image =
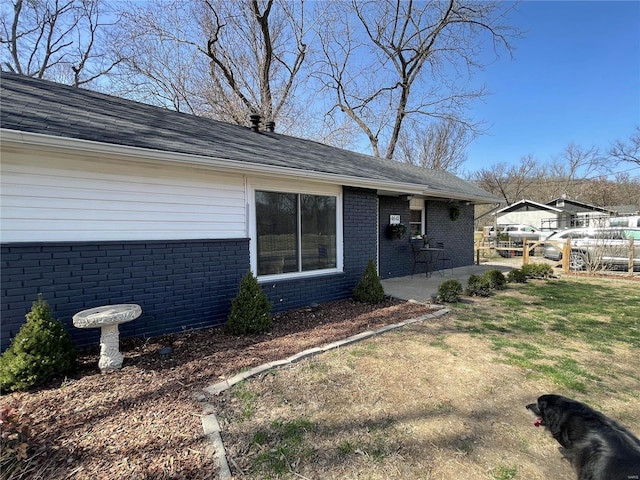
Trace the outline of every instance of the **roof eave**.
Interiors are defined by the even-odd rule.
[[[327,173],[323,172],[268,165],[209,156],[202,156],[177,152],[151,149],[65,137],[34,133],[8,129],[1,129],[2,148],[18,145],[36,149],[56,149],[79,152],[88,155],[102,156],[106,155],[133,158],[140,162],[153,163],[157,162],[194,165],[204,167],[221,169],[228,172],[245,174],[249,173],[309,180],[388,192],[446,198],[475,203],[496,203],[492,196],[475,195],[443,190],[425,189],[425,185],[402,182],[384,181],[376,179]]]

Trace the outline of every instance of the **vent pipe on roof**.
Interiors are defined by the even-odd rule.
[[[267,131],[273,133],[275,130],[275,122],[273,121],[268,121],[270,122],[266,122],[265,126]]]
[[[257,114],[253,114],[251,115],[250,116],[251,126],[251,130],[255,132],[259,132],[259,126],[261,117]]]

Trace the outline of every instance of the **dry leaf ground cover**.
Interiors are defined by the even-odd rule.
[[[98,373],[98,348],[82,354],[79,372],[65,379],[59,379],[39,390],[5,395],[0,400],[0,414],[11,408],[18,425],[29,430],[26,442],[17,445],[25,456],[17,470],[0,469],[0,478],[117,480],[122,479],[214,479],[219,475],[210,446],[203,436],[201,417],[204,408],[196,398],[203,388],[231,375],[264,363],[282,359],[306,349],[326,344],[361,332],[423,315],[431,310],[428,306],[391,300],[376,306],[345,300],[322,305],[316,311],[301,309],[278,315],[269,334],[238,337],[226,335],[221,327],[143,340],[121,339],[125,359],[122,370],[106,375]],[[166,346],[174,348],[170,359],[161,359],[157,351]],[[4,461],[10,452],[1,453],[0,461]]]
[[[576,476],[557,451],[557,444],[544,429],[536,429],[524,406],[544,393],[556,392],[584,401],[640,433],[640,295],[637,282],[569,278],[512,286],[489,299],[471,299],[457,305],[451,314],[408,327],[247,380],[217,397],[215,404],[234,478],[307,479],[543,479],[572,480]]]

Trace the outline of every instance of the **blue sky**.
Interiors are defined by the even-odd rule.
[[[606,150],[615,139],[628,139],[640,123],[640,1],[530,1],[522,2],[511,15],[509,23],[523,29],[524,37],[515,41],[516,49],[512,60],[505,54],[478,76],[493,94],[478,102],[470,113],[475,120],[485,120],[488,134],[477,139],[468,147],[468,159],[463,168],[471,172],[502,162],[514,164],[529,153],[543,163],[550,160],[572,142],[585,147],[596,146]],[[635,176],[640,176],[640,167],[628,172]],[[634,165],[621,165],[617,170],[627,170]]]

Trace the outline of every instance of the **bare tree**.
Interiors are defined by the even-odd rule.
[[[573,180],[597,176],[602,173],[606,173],[607,167],[606,159],[600,155],[599,149],[595,146],[585,148],[574,143],[570,143],[565,148],[561,154],[557,156],[555,160],[551,165],[551,174],[557,177],[565,178]]]
[[[640,127],[636,127],[635,133],[631,135],[628,142],[626,142],[619,140],[614,143],[609,151],[609,155],[614,159],[621,161],[633,163],[640,165]]]
[[[239,124],[246,124],[250,113],[260,114],[265,121],[285,120],[290,111],[292,98],[298,85],[300,71],[304,63],[307,51],[304,3],[288,2],[284,0],[177,0],[169,1],[158,0],[140,4],[130,4],[123,13],[125,20],[123,27],[125,32],[119,46],[127,51],[126,68],[130,78],[141,86],[145,96],[150,97],[160,94],[159,102],[192,112]]]
[[[14,0],[10,10],[7,3],[3,4],[1,17],[2,27],[0,39],[3,49],[2,69],[28,76],[51,79],[76,86],[87,84],[108,73],[120,62],[120,57],[110,55],[100,35],[113,24],[114,20],[107,21],[108,16],[104,10],[101,0],[40,0],[32,1]]]
[[[462,124],[451,120],[442,120],[431,123],[425,128],[418,127],[412,130],[407,129],[399,135],[398,139],[396,160],[427,168],[447,171],[456,173],[467,159],[466,148],[474,137],[473,133]]]
[[[474,2],[458,0],[420,2],[411,0],[351,0],[344,2],[336,0],[328,11],[321,37],[323,57],[317,64],[315,75],[325,90],[333,94],[333,106],[327,114],[338,116],[341,112],[355,122],[366,135],[374,155],[392,159],[405,121],[409,117],[423,116],[463,123],[471,130],[478,129],[477,125],[465,119],[465,112],[469,103],[486,93],[483,87],[471,88],[463,82],[482,66],[481,41],[488,38],[496,49],[503,47],[510,51],[509,38],[517,32],[502,23],[505,11],[504,4],[496,2]]]
[[[190,10],[192,3],[180,1],[169,2],[160,1],[128,4],[123,6],[117,32],[113,39],[114,48],[121,54],[124,60],[119,69],[119,76],[113,80],[114,90],[120,95],[148,103],[167,107],[180,111],[198,115],[207,115],[209,111],[202,93],[207,88],[208,66],[206,59],[197,49],[196,40],[202,35]]]
[[[598,178],[604,176],[609,173],[606,159],[600,153],[599,149],[594,146],[585,148],[574,143],[570,143],[549,165],[549,184],[552,188],[550,194],[555,197],[565,196],[575,199],[583,201],[582,197],[584,192],[581,186],[582,181]]]
[[[472,174],[471,180],[487,191],[501,197],[509,205],[525,198],[531,198],[532,187],[538,183],[541,177],[543,178],[545,174],[543,169],[531,154],[521,158],[519,165],[509,165],[505,163],[500,163],[485,169],[482,169]]]
[[[299,3],[300,11],[294,12],[295,3],[251,0],[249,2],[204,0],[205,11],[201,17],[203,21],[203,29],[207,36],[205,54],[211,59],[211,74],[222,97],[237,100],[249,111],[261,115],[267,122],[277,118],[294,88],[294,82],[305,59],[307,46],[304,41],[304,3]]]

